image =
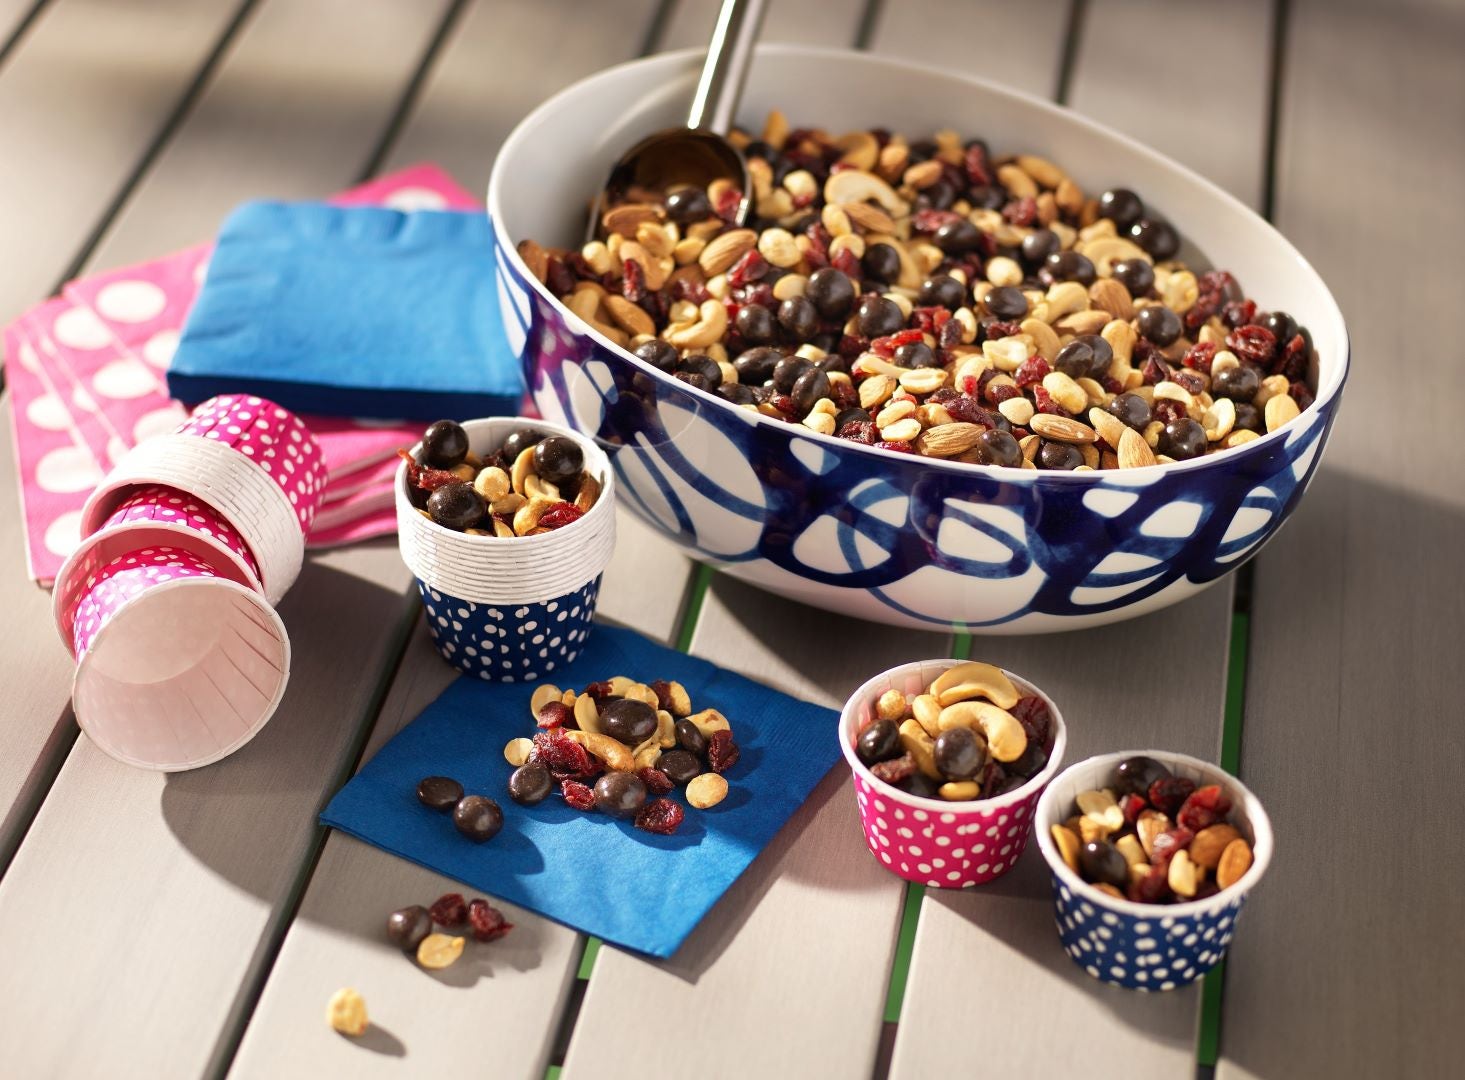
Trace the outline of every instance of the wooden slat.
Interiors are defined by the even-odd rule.
[[[348,766],[405,633],[407,575],[391,542],[377,542],[313,558],[280,609],[295,645],[290,691],[275,718],[253,743],[226,761],[197,772],[165,777],[120,766],[78,739],[0,888],[0,941],[28,980],[0,988],[7,1067],[31,1075],[94,1075],[102,1060],[136,1075],[196,1075],[230,1047],[262,965],[267,964],[300,875],[320,842],[314,813]],[[369,155],[446,7],[409,2],[374,5],[369,19],[344,0],[320,0],[309,4],[270,5],[258,12],[177,136],[180,149],[160,162],[129,213],[129,232],[105,239],[98,257],[115,264],[159,253],[159,238],[198,239],[169,234],[169,223],[187,207],[207,206],[215,222],[241,193],[231,179],[258,159],[275,161],[274,179],[254,172],[261,195],[294,186],[323,192],[348,184]],[[252,104],[262,64],[280,80],[289,72],[329,70],[333,82],[348,84],[354,108],[341,111],[329,159],[276,157],[302,111],[285,107],[256,109]],[[65,924],[65,937],[48,940],[32,926]],[[214,148],[208,156],[187,150],[196,138]],[[76,1016],[87,1016],[87,1039],[76,1039]],[[232,129],[226,144],[212,142],[219,125]]]
[[[1277,835],[1277,856],[1250,904],[1228,961],[1218,1076],[1421,1077],[1459,1075],[1458,1018],[1465,991],[1465,868],[1453,856],[1460,817],[1456,802],[1465,738],[1459,719],[1465,681],[1458,655],[1465,624],[1459,549],[1465,530],[1465,445],[1455,432],[1460,367],[1439,320],[1458,306],[1457,251],[1465,222],[1454,179],[1465,166],[1465,21],[1457,2],[1421,0],[1391,6],[1300,0],[1292,5],[1283,70],[1275,219],[1329,283],[1348,317],[1353,365],[1342,419],[1333,432],[1323,468],[1293,520],[1257,561],[1241,774],[1266,805]],[[1406,454],[1382,452],[1375,417],[1381,403],[1407,401]]]
[[[869,1076],[874,1062],[904,883],[879,866],[865,847],[846,768],[840,763],[670,960],[658,963],[612,947],[600,952],[565,1061],[564,1078],[639,1076],[650,1059],[667,1076]],[[721,576],[710,589],[692,644],[692,652],[808,700],[839,708],[854,689],[873,674],[907,660],[949,654],[950,637],[855,622],[776,598]],[[662,1013],[683,1020],[658,1027],[648,1046],[646,1029],[626,1022],[625,1002],[655,1002]]]
[[[54,287],[152,141],[160,133],[194,77],[235,14],[240,0],[183,0],[135,5],[96,0],[58,0],[47,7],[0,71],[0,140],[8,165],[0,171],[0,230],[8,250],[26,255],[0,260],[0,323],[7,322]]]
[[[867,0],[776,0],[767,7],[760,40],[820,45],[833,47],[852,44],[867,5]],[[705,47],[715,24],[722,0],[678,0],[667,21],[658,48],[665,51],[690,47]]]
[[[386,941],[381,930],[387,913],[409,903],[426,903],[454,887],[449,880],[340,834],[331,833],[312,876],[297,917],[286,936],[231,1070],[235,1077],[273,1077],[307,1069],[319,1075],[378,1076],[477,1071],[490,1059],[494,1077],[543,1077],[582,949],[581,935],[525,910],[505,906],[516,928],[505,943],[477,951],[438,977],[418,969]],[[581,5],[483,6],[468,12],[425,83],[423,94],[388,162],[401,163],[428,158],[446,163],[475,187],[487,176],[498,143],[516,119],[555,89],[623,56],[633,55],[653,14],[654,2],[593,14]],[[691,564],[666,540],[622,510],[615,557],[604,578],[598,614],[668,642],[674,633]],[[363,756],[368,759],[450,682],[455,672],[439,658],[419,625]],[[353,985],[365,995],[376,1028],[365,1040],[372,1053],[333,1034],[320,1020],[325,1001],[338,985]],[[578,19],[584,48],[560,49],[564,20]],[[486,126],[472,117],[487,107],[494,111]]]
[[[21,31],[22,26],[37,6],[37,0],[0,0],[0,55],[9,46],[13,47],[12,41]]]
[[[1002,993],[983,998],[984,1026],[1007,1033],[992,1059],[1016,1074],[1064,1075],[1093,1069],[1096,1061],[1123,1062],[1124,1076],[1172,1077],[1193,1068],[1200,988],[1159,995],[1138,995],[1104,986],[1083,973],[1063,952],[1052,923],[1049,876],[1035,845],[1031,846],[1010,878],[992,887],[959,893],[929,890],[924,899],[891,1065],[892,1078],[925,1076],[939,1066],[951,986],[1002,986]],[[1158,746],[1213,759],[1219,751],[1233,586],[1228,581],[1173,609],[1118,626],[1060,637],[974,638],[972,654],[1028,676],[1054,696],[1070,723],[1068,762],[1128,747]],[[1166,133],[1168,151],[1202,171],[1210,171],[1215,159],[1207,124],[1225,128],[1228,143],[1255,159],[1265,144],[1265,109],[1230,113],[1230,103],[1184,102],[1200,119],[1186,143],[1176,104],[1162,95],[1133,96],[1115,84],[1132,78],[1127,49],[1146,49],[1146,87],[1187,78],[1195,11],[1157,1],[1140,4],[1095,3],[1089,8],[1071,79],[1073,108],[1144,140],[1153,125]],[[1236,79],[1265,81],[1266,22],[1259,18],[1236,18],[1210,29],[1209,46],[1236,60]],[[1025,66],[1024,76],[1036,91],[1056,87],[1059,73]],[[1058,63],[1061,47],[1044,50],[1040,41],[1035,52]],[[1242,184],[1236,194],[1255,200],[1260,187]],[[1053,1016],[1063,1017],[1062,1038],[1051,1037]],[[1114,1012],[1122,1010],[1128,1022],[1114,1023]]]

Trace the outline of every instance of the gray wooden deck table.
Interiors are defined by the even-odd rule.
[[[1035,850],[998,886],[956,894],[904,886],[867,856],[846,779],[833,773],[671,962],[650,962],[520,911],[510,940],[436,976],[404,963],[379,932],[385,912],[448,887],[432,874],[316,826],[323,801],[452,678],[427,641],[394,546],[382,541],[313,557],[281,610],[296,646],[296,670],[281,711],[255,743],[218,766],[169,778],[119,766],[79,736],[68,707],[70,665],[48,622],[49,596],[26,581],[8,429],[0,442],[0,875],[0,1077],[744,1076],[1427,1077],[1459,1075],[1453,1032],[1465,1003],[1465,862],[1459,855],[1464,623],[1465,441],[1459,437],[1459,251],[1465,239],[1465,8],[1448,0],[1249,0],[1223,5],[1176,0],[779,0],[767,38],[847,44],[981,74],[1069,104],[1199,169],[1270,217],[1314,260],[1346,310],[1355,353],[1349,400],[1322,472],[1294,521],[1251,567],[1192,601],[1138,621],[1064,637],[975,639],[906,632],[825,616],[700,569],[628,516],[600,605],[605,616],[830,706],[871,673],[907,658],[973,652],[1028,674],[1066,704],[1073,756],[1150,743],[1219,759],[1257,790],[1273,816],[1279,851],[1224,968],[1186,991],[1142,996],[1099,986],[1066,959],[1049,924],[1046,877]],[[553,90],[613,62],[702,40],[714,0],[151,0],[0,0],[0,321],[7,321],[72,275],[154,256],[206,237],[233,203],[251,196],[314,197],[391,167],[433,158],[478,188],[512,124]],[[326,1029],[323,1002],[344,983],[366,994],[376,1028],[358,1045]]]

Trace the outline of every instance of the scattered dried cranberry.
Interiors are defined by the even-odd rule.
[[[658,679],[649,684],[651,690],[658,696],[658,708],[669,712],[673,711],[674,700],[672,696],[671,685],[667,680]]]
[[[1226,342],[1227,348],[1241,359],[1263,364],[1271,358],[1276,349],[1276,337],[1271,331],[1259,325],[1249,324],[1237,328],[1227,335]]]
[[[1187,797],[1176,818],[1178,824],[1196,832],[1223,820],[1232,807],[1232,801],[1223,791],[1219,785],[1207,785],[1196,789]]]
[[[986,147],[979,141],[973,141],[966,149],[963,162],[967,180],[973,186],[984,186],[991,185],[993,180],[988,161]]]
[[[1014,374],[1014,379],[1018,387],[1023,388],[1040,383],[1052,370],[1051,364],[1042,355],[1035,355],[1023,361]]]
[[[592,789],[588,786],[573,779],[566,778],[561,780],[561,791],[566,803],[576,810],[589,811],[595,807],[595,797]]]
[[[1035,412],[1068,417],[1068,412],[1056,402],[1045,388],[1040,385],[1033,387]]]
[[[1146,360],[1141,368],[1141,373],[1144,385],[1152,386],[1169,378],[1170,372],[1165,362],[1154,355]]]
[[[867,445],[873,445],[878,439],[878,430],[873,421],[865,421],[853,420],[845,423],[837,433],[838,437]]]
[[[916,768],[915,762],[912,756],[908,753],[896,758],[879,762],[871,766],[871,772],[877,778],[888,784],[895,785],[911,776]]]
[[[1122,796],[1119,802],[1127,824],[1134,825],[1143,811],[1149,807],[1145,798],[1138,794],[1131,793]]]
[[[534,747],[533,758],[547,768],[558,778],[584,778],[594,775],[599,770],[588,752],[578,743],[564,736],[559,729],[539,731],[533,738]]]
[[[990,428],[996,426],[992,416],[975,398],[965,395],[958,395],[951,400],[945,403],[945,408],[955,421],[971,423]]]
[[[1018,227],[1030,227],[1037,221],[1037,210],[1036,201],[1033,196],[1026,196],[1008,203],[1002,210],[1002,215],[1005,220]]]
[[[1128,891],[1128,900],[1144,903],[1161,903],[1169,893],[1168,876],[1165,867],[1152,867],[1144,877],[1131,881]]]
[[[922,341],[923,335],[919,329],[908,329],[895,334],[874,338],[870,344],[872,351],[883,357],[890,358],[901,345],[918,343]]]
[[[461,482],[461,477],[452,472],[425,467],[418,464],[407,449],[399,449],[398,453],[407,463],[407,477],[409,484],[422,490],[431,491],[451,483]]]
[[[769,264],[756,248],[751,248],[727,270],[727,279],[730,286],[738,288],[760,279],[768,272]]]
[[[1007,400],[1021,396],[1021,391],[1016,387],[1007,383],[995,384],[990,381],[984,391],[984,395],[991,404],[998,405]]]
[[[582,694],[593,697],[598,705],[607,699],[613,696],[613,685],[608,681],[596,681],[590,683],[583,689]]]
[[[1155,780],[1150,786],[1147,792],[1150,804],[1156,809],[1167,815],[1174,815],[1179,808],[1195,789],[1194,782],[1184,777],[1170,776]]]
[[[897,440],[893,441],[887,440],[876,444],[879,448],[893,452],[904,453],[915,453],[913,444],[909,441]]]
[[[635,773],[642,781],[651,795],[658,796],[667,794],[674,789],[675,785],[668,775],[661,770],[653,767],[644,767]]]
[[[623,261],[623,272],[624,276],[621,286],[621,291],[624,298],[634,303],[639,303],[647,297],[647,292],[644,281],[644,271],[640,263],[636,259],[628,258]]]
[[[468,914],[468,907],[463,895],[459,893],[449,893],[442,896],[430,906],[429,913],[433,922],[444,927],[455,927],[463,924]]]
[[[714,213],[728,223],[732,223],[736,221],[738,209],[743,198],[743,193],[737,188],[730,186],[718,196],[714,206]]]
[[[554,504],[543,513],[538,522],[539,527],[550,529],[556,529],[573,523],[583,517],[585,512],[575,505],[565,501],[561,501]]]
[[[1158,834],[1152,841],[1151,864],[1156,867],[1167,866],[1177,851],[1187,847],[1194,838],[1194,833],[1189,829],[1181,826]]]
[[[714,772],[723,773],[736,764],[740,756],[740,749],[734,741],[732,732],[728,730],[715,731],[708,739],[706,754],[709,766]]]
[[[561,702],[552,701],[545,704],[539,711],[536,724],[539,728],[548,730],[564,727],[572,715],[568,707]]]
[[[481,942],[490,942],[505,936],[514,926],[506,920],[503,914],[482,898],[476,898],[468,905],[467,918],[474,938]]]
[[[645,831],[663,835],[672,835],[684,820],[684,811],[678,803],[666,798],[655,798],[645,803],[636,814],[634,821],[635,826]]]
[[[1169,424],[1186,417],[1187,413],[1180,403],[1172,399],[1164,398],[1155,401],[1152,412],[1153,419],[1165,424]]]

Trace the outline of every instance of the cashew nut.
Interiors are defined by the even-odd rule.
[[[1001,709],[1011,709],[1021,696],[1006,675],[994,665],[972,661],[949,668],[932,684],[930,692],[941,706],[945,706],[974,697],[983,696]]]
[[[566,737],[582,745],[588,752],[601,761],[608,770],[622,772],[632,771],[635,767],[632,751],[616,739],[598,732],[582,730],[569,730],[564,733]]]
[[[539,519],[559,500],[541,495],[534,495],[514,513],[513,528],[516,535],[525,536],[538,525]]]
[[[1136,243],[1123,237],[1109,236],[1080,242],[1077,250],[1091,260],[1099,277],[1111,277],[1113,264],[1118,261],[1133,259],[1141,259],[1146,262],[1153,262],[1152,257]]]
[[[844,152],[840,159],[842,163],[850,165],[859,170],[873,170],[878,162],[880,146],[874,135],[867,131],[856,131],[836,139],[835,146]]]
[[[1026,732],[1014,716],[1004,709],[985,701],[963,700],[943,708],[938,723],[943,731],[959,726],[978,729],[985,736],[991,756],[1001,762],[1011,762],[1023,754],[1027,746]]]
[[[908,216],[910,209],[909,204],[898,196],[893,188],[878,175],[861,169],[845,169],[830,175],[824,186],[825,203],[853,203],[873,199],[896,219]]]
[[[662,749],[658,742],[658,736],[654,734],[637,746],[633,752],[633,764],[636,769],[655,767],[662,753]]]
[[[657,713],[658,727],[656,737],[658,745],[663,749],[669,749],[675,747],[677,742],[675,730],[675,720],[669,711],[658,709]]]
[[[728,321],[726,308],[720,300],[710,299],[700,304],[698,321],[685,326],[669,327],[664,336],[669,343],[680,348],[706,348],[723,337],[727,329]]]
[[[907,719],[900,724],[899,735],[903,748],[911,755],[920,771],[928,777],[939,782],[945,780],[935,763],[934,754],[934,740],[915,719]]]

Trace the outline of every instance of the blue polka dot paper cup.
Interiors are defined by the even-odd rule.
[[[1256,796],[1220,766],[1181,754],[1154,750],[1135,750],[1089,758],[1070,767],[1053,780],[1038,802],[1035,823],[1038,844],[1051,873],[1056,926],[1067,954],[1092,977],[1119,987],[1150,991],[1171,990],[1191,983],[1222,960],[1247,897],[1265,872],[1273,852],[1273,835],[1268,817]],[[1145,904],[1112,897],[1087,883],[1066,865],[1052,838],[1051,829],[1076,813],[1076,797],[1080,792],[1112,787],[1115,768],[1123,759],[1139,755],[1150,756],[1199,786],[1218,783],[1234,805],[1228,819],[1253,846],[1253,865],[1239,881],[1208,898],[1175,904]]]
[[[554,423],[520,418],[494,418],[464,422],[472,451],[483,456],[497,449],[511,432],[527,427],[573,439],[584,452],[585,468],[601,482],[601,493],[592,507],[576,522],[541,535],[507,538],[463,534],[430,522],[412,503],[407,491],[405,462],[399,469],[396,484],[400,552],[417,581],[429,630],[442,656],[468,675],[493,681],[518,682],[539,680],[576,659],[590,633],[602,573],[613,554],[615,538],[615,480],[607,458],[592,440]]]

